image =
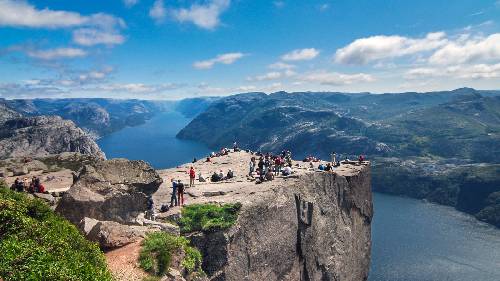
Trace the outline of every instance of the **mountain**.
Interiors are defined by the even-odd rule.
[[[317,93],[289,93],[281,92],[269,95],[261,93],[241,94],[225,98],[215,102],[177,134],[179,138],[198,140],[215,149],[237,141],[243,146],[254,150],[277,151],[291,147],[300,156],[320,152],[318,156],[325,157],[333,151],[348,155],[365,154],[383,156],[411,156],[434,155],[442,157],[462,157],[478,161],[496,161],[493,152],[500,151],[499,132],[500,97],[484,97],[476,90],[464,88],[449,92],[386,94],[381,95],[367,94]],[[483,146],[489,146],[490,150],[485,150]]]
[[[333,150],[343,158],[364,154],[373,160],[373,189],[377,191],[420,198],[451,206],[474,215],[478,218],[499,226],[500,216],[500,176],[498,169],[500,150],[500,91],[477,91],[468,87],[451,91],[423,93],[379,94],[359,93],[355,94],[335,93],[292,93],[280,92],[268,95],[261,93],[240,94],[224,98],[215,102],[178,133],[177,137],[203,142],[215,150],[236,141],[243,147],[255,150],[278,152],[284,149],[291,149],[296,157],[312,155],[327,159]]]
[[[0,159],[19,157],[36,157],[65,152],[76,152],[93,155],[104,158],[104,154],[90,136],[76,126],[72,121],[64,120],[60,117],[56,116],[38,116],[34,117],[21,117],[8,120],[0,126]]]
[[[127,126],[133,126],[141,124],[152,117],[156,112],[162,109],[160,102],[136,100],[93,99],[34,99],[32,100],[5,100],[4,103],[10,108],[27,116],[52,115],[62,116],[62,118],[74,121],[76,125],[95,136],[100,136],[108,134],[121,129]]]
[[[8,100],[0,99],[0,104],[12,111],[20,113],[27,116],[56,115],[68,120],[72,120],[76,125],[97,138],[114,132],[129,126],[136,126],[142,124],[160,112],[176,110],[190,118],[205,110],[217,98],[213,97],[202,97],[198,98],[193,98],[176,101],[151,101],[132,99],[123,100],[98,98],[43,99],[36,99],[28,100],[24,99]]]

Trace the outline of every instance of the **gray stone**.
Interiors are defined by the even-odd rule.
[[[373,213],[371,191],[370,166],[348,176],[342,176],[331,173],[316,173],[312,172],[300,175],[297,179],[287,181],[267,192],[263,192],[244,204],[236,224],[228,230],[224,231],[191,234],[189,238],[194,245],[200,249],[204,258],[202,267],[212,280],[291,280],[367,280],[370,262],[371,234],[370,226]]]
[[[221,196],[227,194],[226,192],[222,191],[207,191],[202,193],[202,194],[205,198],[206,197]]]
[[[104,158],[104,154],[90,136],[75,125],[72,121],[64,120],[60,117],[56,116],[37,116],[35,117],[21,117],[8,120],[0,126],[0,159],[4,159],[14,157],[36,157],[59,153],[68,151],[94,155]]]
[[[169,223],[154,221],[149,220],[145,219],[144,221],[143,219],[143,225],[148,226],[152,226],[156,227],[162,231],[166,232],[173,235],[180,235],[180,230],[179,226]]]
[[[116,222],[108,221],[99,221],[90,228],[93,222],[94,221],[89,221],[87,224],[86,230],[91,229],[86,234],[87,239],[99,243],[100,247],[107,250],[118,248],[137,241],[140,239],[144,238],[147,233],[151,231],[148,227],[140,226],[133,226],[120,224]]]
[[[52,206],[56,204],[56,198],[50,194],[42,193],[34,193],[33,195],[37,198],[41,199],[45,201],[50,205]]]
[[[29,172],[28,168],[25,166],[20,166],[22,167],[17,167],[13,168],[13,175],[16,176],[20,176],[28,174]]]
[[[142,161],[131,161],[124,159],[113,159],[98,162],[93,165],[87,165],[83,168],[76,181],[62,198],[56,209],[56,211],[75,224],[77,224],[85,217],[92,218],[103,221],[113,221],[125,224],[139,224],[138,219],[147,209],[148,196],[156,192],[162,182],[162,180],[155,170],[148,164]]]

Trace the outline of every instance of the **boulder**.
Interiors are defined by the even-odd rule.
[[[34,193],[33,195],[37,198],[41,199],[45,201],[51,206],[55,205],[56,203],[56,198],[50,194],[46,193]]]
[[[20,166],[22,167],[17,167],[13,168],[13,170],[12,171],[14,176],[18,176],[27,175],[29,172],[28,168],[25,166]]]
[[[145,237],[147,232],[151,231],[148,227],[142,226],[136,226],[124,225],[116,222],[108,221],[99,221],[86,218],[86,222],[82,224],[82,231],[89,240],[99,243],[101,249],[108,249],[106,250],[122,247],[128,244],[133,243]]]
[[[98,162],[91,165],[84,166],[71,188],[64,195],[56,209],[57,212],[75,224],[79,224],[82,219],[86,217],[96,219],[102,221],[112,221],[124,224],[139,224],[139,218],[147,209],[147,205],[148,197],[158,190],[162,180],[156,171],[148,164],[142,161],[132,161],[124,159],[113,159]]]

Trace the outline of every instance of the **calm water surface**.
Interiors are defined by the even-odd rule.
[[[470,216],[458,212],[451,208],[427,203],[417,200],[374,193],[374,202],[375,214],[372,225],[372,234],[373,242],[370,281],[430,281],[438,280],[471,281],[500,281],[500,230],[479,222]],[[98,144],[109,158],[122,157],[132,159],[141,159],[149,162],[156,168],[167,168],[191,161],[194,157],[201,158],[209,154],[209,149],[200,143],[175,139],[176,133],[186,125],[190,120],[175,112],[160,114],[143,125],[122,130],[99,140]]]
[[[208,155],[211,151],[204,145],[197,142],[185,140],[180,140],[174,137],[182,128],[188,124],[191,120],[176,112],[169,112],[159,114],[141,126],[129,127],[114,133],[98,140],[98,144],[105,153],[108,159],[120,157],[135,160],[145,160],[158,169],[174,167],[180,164],[191,162],[195,156],[199,159]]]

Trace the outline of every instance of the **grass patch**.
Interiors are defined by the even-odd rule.
[[[6,281],[17,280],[113,280],[107,268],[105,258],[97,244],[87,241],[79,232],[76,227],[55,213],[41,200],[28,198],[25,194],[11,191],[6,186],[4,182],[0,182],[0,278]]]
[[[236,203],[234,204],[225,204],[221,205],[213,204],[196,204],[185,206],[182,210],[182,216],[179,222],[180,228],[182,233],[188,233],[196,231],[214,231],[227,229],[234,225],[238,217],[238,214],[241,208],[241,203]]]
[[[196,248],[189,246],[189,241],[185,238],[176,236],[162,232],[149,233],[142,243],[142,247],[139,258],[140,267],[144,269],[147,272],[157,276],[161,276],[168,272],[172,259],[173,255],[182,250],[185,254],[185,256],[181,263],[188,274],[195,272],[201,272],[201,267],[202,257],[200,252]]]

